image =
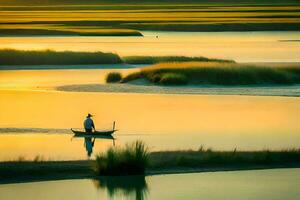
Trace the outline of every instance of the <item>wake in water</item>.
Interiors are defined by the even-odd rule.
[[[46,128],[18,128],[9,127],[5,128],[0,128],[0,134],[3,133],[41,133],[58,134],[72,134],[71,130],[69,129],[64,129]]]

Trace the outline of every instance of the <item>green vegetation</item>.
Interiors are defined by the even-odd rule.
[[[231,151],[216,151],[209,148],[207,149],[201,147],[197,150],[164,151],[154,152],[149,152],[147,147],[142,141],[137,141],[131,144],[127,144],[124,148],[115,148],[111,147],[107,152],[98,154],[96,160],[80,161],[46,161],[37,159],[29,160],[21,159],[14,161],[0,162],[0,183],[41,180],[51,180],[77,178],[94,178],[101,181],[99,187],[105,187],[111,185],[116,189],[123,186],[120,179],[104,179],[106,175],[120,176],[127,175],[137,175],[167,173],[182,173],[192,171],[217,171],[232,170],[255,169],[283,168],[294,167],[300,167],[300,149],[274,150],[248,151],[239,151],[235,149]],[[144,182],[138,176],[136,180],[132,179],[132,183],[128,183],[128,191],[131,191],[131,185]]]
[[[101,153],[96,156],[96,163],[95,170],[97,174],[102,175],[139,175],[144,174],[149,161],[149,153],[147,148],[145,144],[140,141],[133,142],[135,143],[125,145],[125,148],[114,148],[112,147],[108,149],[106,153]]]
[[[115,4],[124,4],[124,0],[92,0],[88,1],[80,0],[39,0],[41,1],[35,0],[5,0],[7,1],[2,1],[1,0],[0,5],[33,5],[63,5],[67,4],[84,5]],[[127,4],[138,4],[136,5],[145,4],[150,4],[157,3],[161,4],[168,3],[176,3],[174,4],[181,3],[187,3],[191,4],[200,3],[206,3],[204,4],[213,3],[217,4],[221,1],[215,0],[131,0],[127,2],[129,3]],[[263,4],[267,3],[282,4],[282,0],[222,0],[221,2],[224,3],[242,3],[246,4],[257,3]],[[298,3],[298,1],[296,0],[286,0],[284,3],[288,4],[293,3]]]
[[[216,59],[212,58],[200,57],[196,57],[178,56],[126,56],[128,57],[123,57],[124,62],[130,64],[154,64],[164,62],[180,62],[197,61],[208,62],[206,61],[223,62],[227,62],[231,63],[235,62],[232,60]]]
[[[41,51],[28,50],[28,51],[17,50],[9,49],[0,50],[0,61],[1,65],[58,65],[77,64],[75,65],[82,64],[115,64],[122,63],[121,59],[118,55],[110,53],[96,52],[73,52],[69,51],[59,52],[49,50]]]
[[[115,72],[111,72],[107,74],[106,78],[106,82],[109,83],[116,83],[121,81],[122,80],[122,76],[121,73]]]
[[[46,36],[144,36],[139,32],[134,30],[124,29],[102,29],[98,30],[86,28],[87,29],[69,29],[65,28],[55,29],[51,30],[51,27],[47,27],[44,29],[33,28],[29,27],[30,28],[1,28],[0,31],[0,36],[41,36],[39,35]]]
[[[152,83],[168,85],[197,84],[233,85],[251,85],[280,84],[295,84],[300,83],[300,67],[262,67],[238,64],[236,63],[206,62],[179,62],[177,63],[161,63],[148,67],[142,68],[139,72],[135,72],[123,78],[121,82],[125,83],[131,81],[139,79],[145,79]]]
[[[154,76],[154,80],[155,79],[153,82],[157,83],[164,85],[183,85],[188,83],[187,77],[186,76],[182,74],[172,73],[165,73],[161,75],[163,76]]]
[[[91,168],[92,162],[93,161],[45,161],[23,160],[19,160],[13,161],[0,162],[0,183],[5,183],[25,181],[51,180],[59,179],[78,178],[82,178],[91,176],[94,174]]]
[[[0,65],[58,65],[67,65],[71,64],[75,65],[84,64],[117,64],[121,63],[132,64],[147,64],[163,62],[167,61],[172,62],[179,61],[177,62],[188,61],[211,61],[226,62],[230,63],[235,61],[228,60],[216,59],[212,59],[204,57],[196,57],[174,56],[133,56],[120,58],[117,54],[98,52],[80,52],[64,51],[64,52],[48,50],[26,50],[4,49],[0,49]]]
[[[142,1],[134,0],[124,2],[120,0],[109,0],[105,1],[99,0],[88,1],[78,0],[66,0],[62,1],[58,0],[44,1],[29,0],[25,1],[21,0],[15,1],[0,1],[0,35],[64,35],[131,36],[141,36],[140,31],[144,30],[159,31],[277,31],[300,30],[299,15],[300,6],[299,1],[295,0],[282,1],[278,0],[224,0],[220,1],[198,0],[178,0],[174,1],[168,0],[161,1],[157,0],[146,0]],[[11,6],[13,5],[28,5],[26,6]]]
[[[235,149],[232,151],[215,151],[211,149],[204,149],[202,146],[199,150],[177,151],[153,152],[150,157],[150,168],[162,168],[169,169],[181,167],[203,168],[210,167],[217,167],[240,166],[269,165],[283,164],[294,163],[300,163],[300,149],[293,149],[278,151],[262,150],[264,151],[238,151]]]

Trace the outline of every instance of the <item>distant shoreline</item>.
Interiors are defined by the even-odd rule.
[[[52,69],[56,70],[63,69],[61,70],[72,69],[123,69],[130,69],[143,67],[151,65],[149,64],[132,64],[128,63],[110,64],[72,64],[50,65],[34,65],[30,64],[18,65],[13,65],[1,64],[0,62],[0,71],[3,70],[48,70]],[[300,62],[241,62],[239,63],[246,64],[250,64],[259,66],[263,66],[267,65],[272,67],[283,66],[289,66],[291,67],[300,65]]]

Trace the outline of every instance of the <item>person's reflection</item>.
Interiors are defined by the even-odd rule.
[[[85,137],[84,140],[84,145],[86,149],[87,153],[87,156],[90,157],[91,157],[91,153],[92,154],[95,141],[95,138]]]
[[[121,194],[125,196],[125,199],[134,199],[133,195],[134,195],[136,200],[142,200],[146,198],[146,195],[148,191],[148,188],[147,183],[145,179],[145,176],[125,176],[121,177],[100,177],[96,180],[94,182],[97,188],[106,190],[111,198],[118,197],[119,193],[117,192],[121,192]]]

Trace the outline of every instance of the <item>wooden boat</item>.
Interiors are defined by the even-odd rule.
[[[113,126],[112,130],[95,131],[93,132],[88,133],[84,131],[73,130],[71,127],[71,131],[74,133],[74,137],[85,137],[98,138],[102,138],[113,139],[113,133],[117,131],[115,128],[115,122],[113,122]]]

